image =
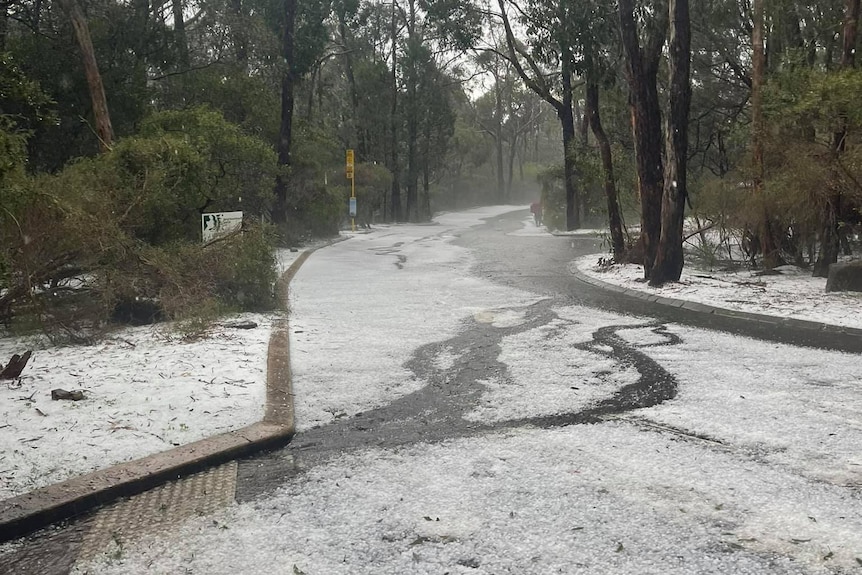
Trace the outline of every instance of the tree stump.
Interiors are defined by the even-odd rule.
[[[826,292],[847,291],[862,292],[862,261],[852,261],[854,262],[830,264],[829,268],[826,288]]]
[[[32,349],[22,355],[14,354],[6,366],[0,372],[0,379],[13,379],[18,378],[28,362],[32,354]]]

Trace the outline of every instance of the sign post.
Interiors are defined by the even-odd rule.
[[[356,202],[355,191],[354,168],[354,149],[347,149],[346,156],[346,176],[351,182],[351,194],[350,199],[349,214],[351,217],[351,223],[352,231],[355,231]]]

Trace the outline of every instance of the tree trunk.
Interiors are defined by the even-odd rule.
[[[763,114],[762,96],[765,70],[764,35],[764,9],[763,0],[753,0],[753,17],[752,40],[753,47],[751,104],[752,110],[752,139],[754,170],[753,187],[755,195],[760,204],[760,224],[758,233],[763,261],[763,266],[768,269],[776,267],[779,262],[779,256],[765,199],[764,186],[765,171],[764,167]]]
[[[586,109],[581,112],[578,100],[573,101],[574,114],[579,135],[579,141],[580,145],[585,147],[588,145],[589,119],[589,113]]]
[[[615,261],[622,262],[625,256],[625,242],[622,227],[622,221],[614,176],[611,145],[601,122],[599,103],[599,90],[598,83],[593,79],[588,79],[586,89],[586,100],[585,113],[590,127],[598,144],[602,163],[604,187],[607,205],[613,255]]]
[[[248,69],[248,46],[249,42],[246,30],[245,17],[242,0],[230,0],[230,7],[234,17],[235,21],[231,29],[231,35],[234,47],[236,61],[240,68],[244,71]],[[293,62],[288,62],[289,66]]]
[[[829,197],[823,209],[823,219],[818,254],[813,271],[814,277],[828,277],[829,266],[837,261],[840,250],[840,241],[841,207],[842,199],[840,190],[834,190]],[[860,13],[860,0],[845,0],[845,12],[843,28],[843,41],[840,68],[844,70],[852,68],[855,62],[855,48],[857,39],[858,21]],[[846,112],[841,112],[839,120],[839,127],[833,135],[833,153],[837,162],[839,157],[846,149],[847,127]]]
[[[398,153],[398,111],[397,58],[397,25],[396,21],[397,9],[396,0],[392,0],[391,25],[392,59],[391,82],[390,136],[391,155],[390,160],[390,170],[393,175],[390,200],[391,204],[390,210],[393,221],[401,221],[400,169]]]
[[[664,171],[662,156],[662,134],[661,115],[657,87],[657,75],[666,26],[667,11],[661,2],[655,6],[656,14],[652,36],[646,46],[641,49],[634,17],[633,0],[618,0],[622,40],[626,58],[626,75],[630,90],[630,102],[641,208],[641,240],[644,258],[643,262],[645,279],[650,279],[657,251],[661,230],[661,211]]]
[[[91,99],[97,136],[99,140],[99,148],[102,153],[110,151],[113,141],[113,131],[105,93],[97,63],[89,31],[88,23],[80,6],[76,0],[60,0],[60,5],[70,18],[78,45],[81,51],[84,68]]]
[[[406,219],[411,222],[416,222],[418,217],[418,188],[419,172],[417,147],[419,134],[418,83],[417,56],[418,52],[417,47],[418,40],[416,36],[416,0],[408,0],[409,11],[407,24],[408,30],[408,45],[405,55],[406,68],[405,72],[406,94],[404,110],[405,114],[407,145],[407,180]]]
[[[0,52],[5,52],[6,50],[8,29],[8,6],[4,1],[0,6]]]
[[[282,54],[286,67],[282,77],[281,108],[281,119],[279,136],[277,148],[278,164],[284,170],[276,177],[275,200],[273,212],[273,222],[284,225],[287,221],[287,176],[284,172],[291,164],[292,128],[292,122],[295,100],[296,75],[293,67],[295,48],[295,32],[297,9],[297,0],[284,0],[283,5],[284,24],[282,39]]]
[[[495,102],[494,125],[495,152],[497,184],[497,197],[501,204],[508,202],[508,195],[506,191],[504,171],[503,136],[502,132],[503,116],[503,98],[500,79],[495,73]]]
[[[857,41],[858,27],[858,22],[860,15],[860,0],[845,0],[845,19],[843,29],[843,44],[841,65],[843,69],[848,69],[853,67],[855,63],[855,50]]]
[[[507,201],[511,201],[513,194],[513,190],[514,168],[515,160],[518,150],[517,146],[518,142],[518,134],[516,131],[512,136],[512,140],[510,143],[508,151],[507,179],[506,183],[507,197]]]
[[[430,204],[430,168],[429,163],[426,159],[423,164],[422,177],[422,188],[423,192],[422,197],[422,209],[421,211],[422,221],[430,221],[432,216]]]
[[[182,69],[188,69],[190,61],[187,36],[185,25],[185,20],[183,10],[183,0],[172,0],[172,11],[174,27],[174,32],[177,50],[179,55],[178,60],[179,64]]]
[[[561,61],[562,100],[555,98],[542,75],[538,74],[531,78],[524,69],[521,63],[521,57],[529,62],[531,68],[538,71],[538,68],[525,50],[517,46],[506,12],[505,0],[498,0],[506,37],[507,46],[509,51],[509,60],[525,84],[544,100],[553,106],[560,120],[563,134],[564,160],[564,183],[566,199],[566,226],[568,231],[580,228],[580,198],[575,182],[575,165],[570,153],[571,145],[575,139],[575,129],[572,106],[572,55],[570,46],[565,42],[560,43]],[[559,3],[560,10],[565,10],[566,4]],[[564,16],[560,21],[565,21]]]
[[[581,228],[580,207],[581,201],[576,176],[574,159],[571,154],[575,142],[576,134],[572,101],[573,99],[571,60],[571,51],[567,48],[563,47],[561,54],[562,93],[561,106],[556,109],[561,122],[563,138],[564,158],[564,169],[566,200],[566,227],[567,231],[575,230]]]
[[[350,128],[349,141],[350,148],[357,148],[357,154],[364,159],[367,155],[364,142],[359,136],[359,132],[357,128],[359,100],[354,71],[353,62],[351,51],[348,46],[349,40],[345,14],[342,12],[338,14],[338,28],[344,49],[343,59],[346,79],[347,79],[350,99],[350,107],[351,117],[349,121]]]
[[[661,217],[662,225],[657,255],[650,281],[651,286],[660,286],[669,281],[678,281],[684,265],[683,248],[683,235],[684,213],[687,194],[688,121],[691,95],[690,78],[691,36],[688,0],[669,0],[670,24],[669,63],[669,110],[666,133],[667,141],[667,167],[665,175]]]

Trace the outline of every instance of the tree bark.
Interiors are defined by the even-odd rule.
[[[6,51],[8,28],[8,6],[6,2],[3,2],[0,6],[0,51]]]
[[[763,119],[762,93],[765,74],[764,30],[764,9],[763,0],[753,0],[753,17],[752,40],[753,47],[751,104],[752,110],[752,140],[754,171],[753,185],[754,193],[760,204],[760,221],[758,234],[760,242],[760,249],[763,260],[763,266],[768,269],[776,267],[779,262],[779,256],[774,237],[768,209],[766,205],[764,186],[765,170],[764,166]]]
[[[665,175],[662,205],[662,226],[657,255],[650,282],[651,286],[660,286],[669,281],[678,281],[684,265],[683,248],[683,235],[684,213],[687,191],[688,120],[691,97],[690,75],[691,39],[689,8],[688,0],[669,0],[670,24],[669,63],[669,111],[667,123],[667,167]]]
[[[400,167],[398,153],[398,96],[397,73],[397,25],[396,21],[397,9],[396,0],[392,0],[391,25],[392,59],[391,82],[390,134],[390,145],[391,149],[390,168],[393,177],[390,197],[391,209],[391,218],[395,221],[401,221],[402,217],[400,185]]]
[[[495,84],[494,91],[495,98],[494,127],[495,152],[497,184],[497,196],[500,202],[504,203],[508,201],[508,196],[506,188],[504,173],[503,134],[503,98],[501,82],[498,74],[494,73]]]
[[[80,6],[76,0],[59,0],[62,8],[69,16],[81,54],[87,82],[90,94],[100,152],[104,153],[110,150],[113,142],[113,131],[107,101],[90,34],[87,20]]]
[[[817,259],[814,266],[813,273],[814,277],[828,277],[829,266],[837,261],[840,250],[840,233],[842,196],[839,190],[832,190],[823,209],[823,222]],[[845,0],[845,11],[843,27],[843,40],[840,66],[841,70],[852,69],[855,63],[855,49],[858,31],[858,21],[860,14],[860,0]],[[841,112],[839,119],[839,127],[833,135],[833,148],[832,152],[837,161],[838,157],[846,151],[847,121],[846,112]]]
[[[174,32],[178,54],[178,61],[181,68],[184,69],[188,68],[190,62],[187,35],[186,35],[183,0],[172,0],[172,11],[174,27]]]
[[[644,279],[650,279],[656,256],[661,230],[661,211],[664,171],[662,156],[662,127],[657,85],[657,77],[662,47],[666,30],[668,13],[662,1],[655,6],[656,13],[651,36],[641,49],[634,16],[633,0],[618,0],[622,41],[626,58],[626,75],[630,90],[630,101],[641,209],[641,239],[644,255]]]
[[[291,166],[292,123],[295,101],[296,74],[294,68],[295,40],[295,33],[297,9],[297,0],[283,0],[283,6],[282,55],[286,68],[282,76],[281,107],[281,118],[279,136],[277,148],[278,162],[283,171],[276,178],[273,220],[276,224],[285,224],[287,220],[287,192],[288,182],[285,170]]]
[[[519,135],[517,132],[513,132],[511,141],[509,142],[507,170],[506,189],[506,194],[507,201],[511,201],[514,187],[513,183],[514,177],[514,166],[516,157],[518,150],[517,146],[519,142]]]
[[[599,106],[599,85],[593,78],[587,80],[586,91],[586,104],[585,115],[598,145],[602,162],[604,190],[606,198],[613,256],[615,261],[622,262],[625,256],[626,246],[622,226],[622,221],[614,176],[611,145],[602,125]]]
[[[581,227],[580,209],[581,200],[577,183],[574,158],[572,154],[576,138],[575,122],[572,103],[573,97],[571,59],[571,50],[561,45],[561,66],[562,94],[561,105],[557,110],[562,127],[564,156],[564,170],[566,198],[566,225],[568,231],[575,230]]]
[[[359,131],[357,127],[358,120],[359,98],[355,78],[352,54],[348,44],[350,44],[346,20],[346,16],[343,11],[338,14],[338,28],[343,46],[343,57],[345,74],[348,84],[350,100],[350,107],[351,117],[349,122],[350,126],[349,142],[351,148],[356,148],[360,158],[366,158],[367,154],[366,146],[364,142],[364,138],[360,138]]]
[[[406,220],[412,222],[416,222],[418,217],[418,183],[419,177],[418,154],[418,115],[419,111],[418,96],[417,44],[419,40],[416,36],[416,0],[408,0],[408,17],[407,21],[408,39],[408,44],[403,61],[405,87],[406,93],[404,110],[407,145],[407,169]]]

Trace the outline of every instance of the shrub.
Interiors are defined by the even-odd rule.
[[[269,198],[276,156],[265,145],[244,135],[212,111],[201,109],[161,115],[147,125],[140,136],[119,141],[110,153],[75,162],[56,175],[29,177],[23,173],[23,140],[0,129],[0,145],[18,153],[18,161],[0,168],[0,319],[8,324],[35,323],[51,334],[64,334],[73,339],[87,338],[105,327],[118,310],[125,319],[137,321],[163,317],[182,319],[219,310],[264,310],[273,308],[274,261],[271,231],[251,225],[243,232],[202,247],[200,243],[200,214],[203,209],[230,210],[248,208],[265,211]]]

